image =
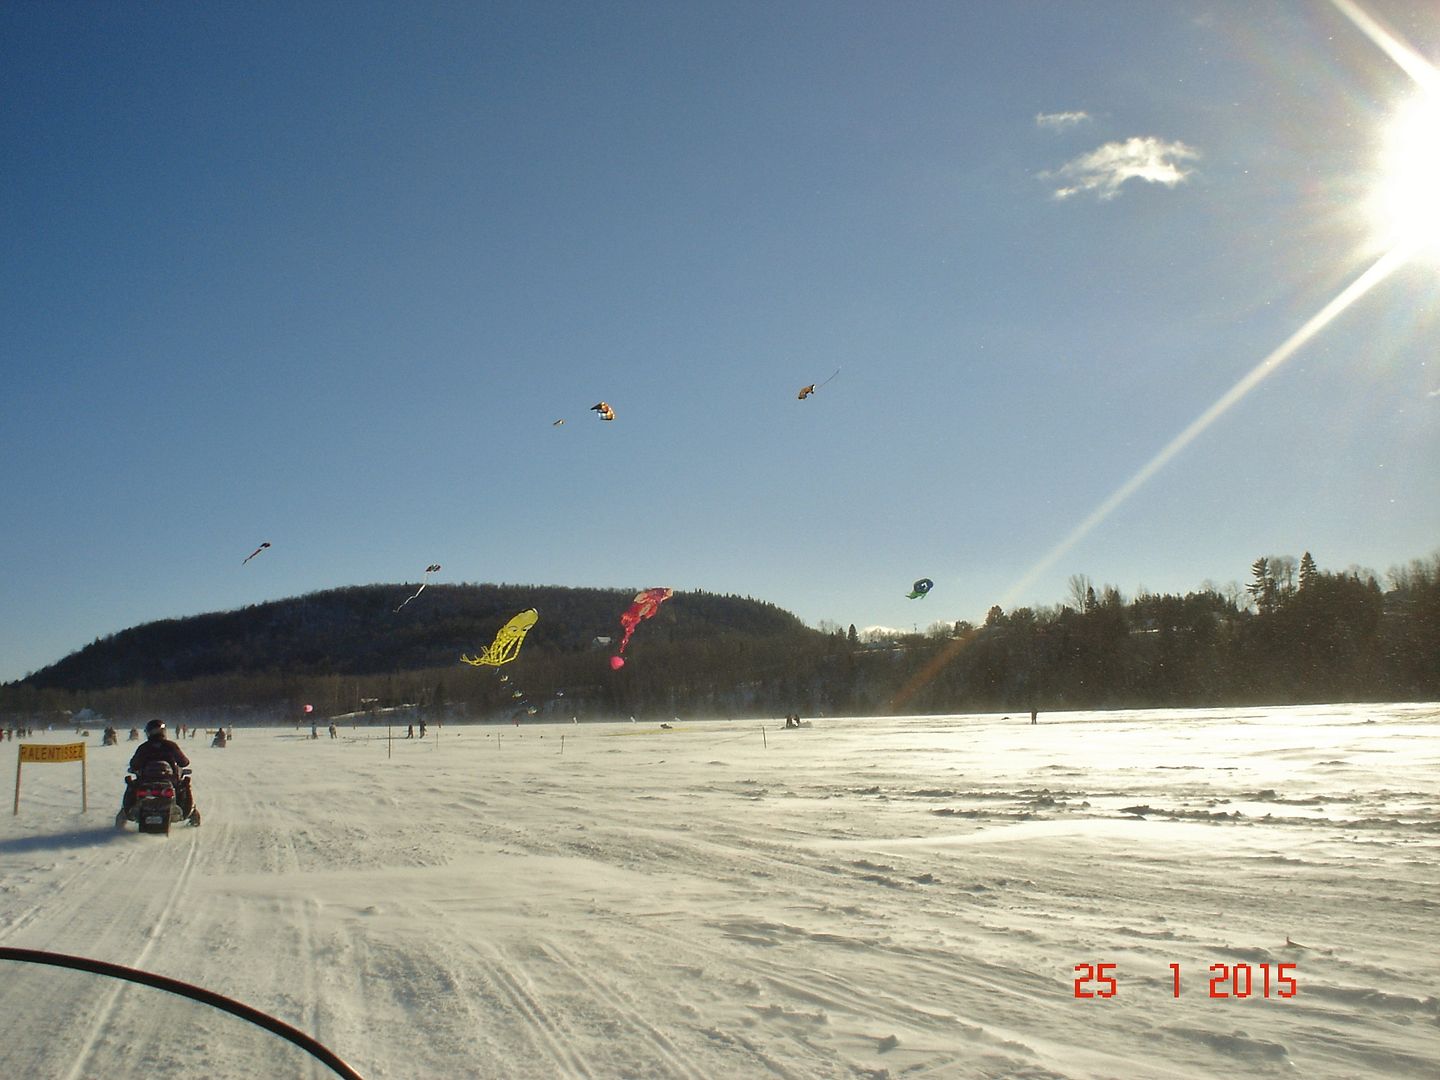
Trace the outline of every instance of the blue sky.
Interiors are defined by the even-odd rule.
[[[347,4],[11,3],[0,9],[0,360],[3,370],[0,680],[18,677],[125,626],[351,584],[416,582],[433,561],[437,580],[702,589],[770,600],[810,622],[908,627],[1063,601],[1074,573],[1132,594],[1244,580],[1258,555],[1313,553],[1322,569],[1385,569],[1440,549],[1440,258],[1406,261],[1274,369],[1073,542],[1076,527],[1383,254],[1364,201],[1383,171],[1382,132],[1417,83],[1331,3],[1018,3]],[[1440,62],[1440,17],[1433,5],[1386,0],[1365,7],[1432,63]],[[904,598],[921,575],[937,583],[924,601]],[[603,398],[617,411],[611,424],[587,410]],[[804,402],[798,388],[840,374]]]

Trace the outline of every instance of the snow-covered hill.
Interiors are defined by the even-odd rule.
[[[0,944],[90,956],[179,978],[239,999],[315,1035],[367,1078],[871,1077],[1042,1078],[1430,1077],[1440,1059],[1440,789],[1440,705],[1391,705],[1043,715],[826,719],[794,732],[773,721],[453,728],[389,744],[380,730],[342,728],[335,740],[288,728],[241,730],[227,749],[189,740],[205,827],[156,838],[110,827],[129,748],[90,747],[90,813],[81,814],[78,765],[26,765],[19,813],[0,822]],[[333,1076],[258,1027],[162,992],[74,972],[0,962],[0,1075],[63,1078]],[[13,776],[17,744],[4,742],[0,769]]]

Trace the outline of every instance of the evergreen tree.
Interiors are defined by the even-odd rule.
[[[1318,572],[1316,564],[1310,552],[1306,551],[1302,556],[1299,571],[1299,588],[1302,592],[1315,582]]]
[[[1275,611],[1278,600],[1278,587],[1271,570],[1270,559],[1261,556],[1252,565],[1252,582],[1246,587],[1261,615],[1269,615]]]

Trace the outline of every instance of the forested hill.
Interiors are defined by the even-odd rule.
[[[1368,571],[1323,572],[1310,557],[1258,558],[1246,588],[1124,598],[1113,585],[1095,589],[1083,575],[1072,578],[1072,603],[1041,609],[990,610],[983,625],[936,623],[921,635],[812,629],[770,603],[700,592],[678,593],[638,628],[619,670],[606,663],[621,634],[619,619],[636,590],[493,585],[435,585],[397,612],[414,585],[348,587],[226,612],[146,624],[103,639],[20,682],[0,687],[0,722],[62,723],[83,709],[135,725],[159,714],[208,724],[220,716],[271,722],[310,705],[323,717],[403,706],[439,717],[484,720],[702,716],[859,715],[906,710],[922,713],[1390,700],[1429,701],[1440,697],[1440,556],[1390,570],[1388,590]],[[485,649],[508,618],[531,606],[540,614],[517,660],[501,669],[465,666],[459,657]]]
[[[490,643],[501,625],[520,610],[535,607],[541,616],[527,637],[524,649],[537,654],[574,653],[594,649],[596,637],[620,638],[619,616],[633,600],[636,590],[490,584],[430,585],[414,602],[395,610],[415,589],[408,585],[373,585],[335,589],[234,610],[152,622],[108,636],[23,679],[18,685],[39,689],[90,691],[141,683],[152,685],[218,677],[371,675],[456,665],[461,653],[475,653]],[[818,635],[793,615],[767,602],[702,592],[678,592],[638,629],[630,651],[645,641],[665,644],[812,638]]]

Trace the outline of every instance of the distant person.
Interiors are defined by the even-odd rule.
[[[335,723],[331,721],[328,726],[328,732],[331,739],[337,738],[337,731]]]
[[[419,737],[423,739],[426,735],[427,726],[426,721],[422,719],[419,723]]]
[[[1030,716],[1030,723],[1034,725],[1038,723],[1037,716],[1038,718],[1038,711],[1032,708]]]
[[[414,725],[413,723],[408,725],[407,732],[405,738],[409,739],[413,739],[415,736]]]
[[[216,730],[212,743],[212,747],[224,748],[227,746],[228,740],[225,728],[219,726]]]
[[[137,728],[132,727],[129,732],[129,736],[128,737],[129,741],[139,741],[139,732]]]

